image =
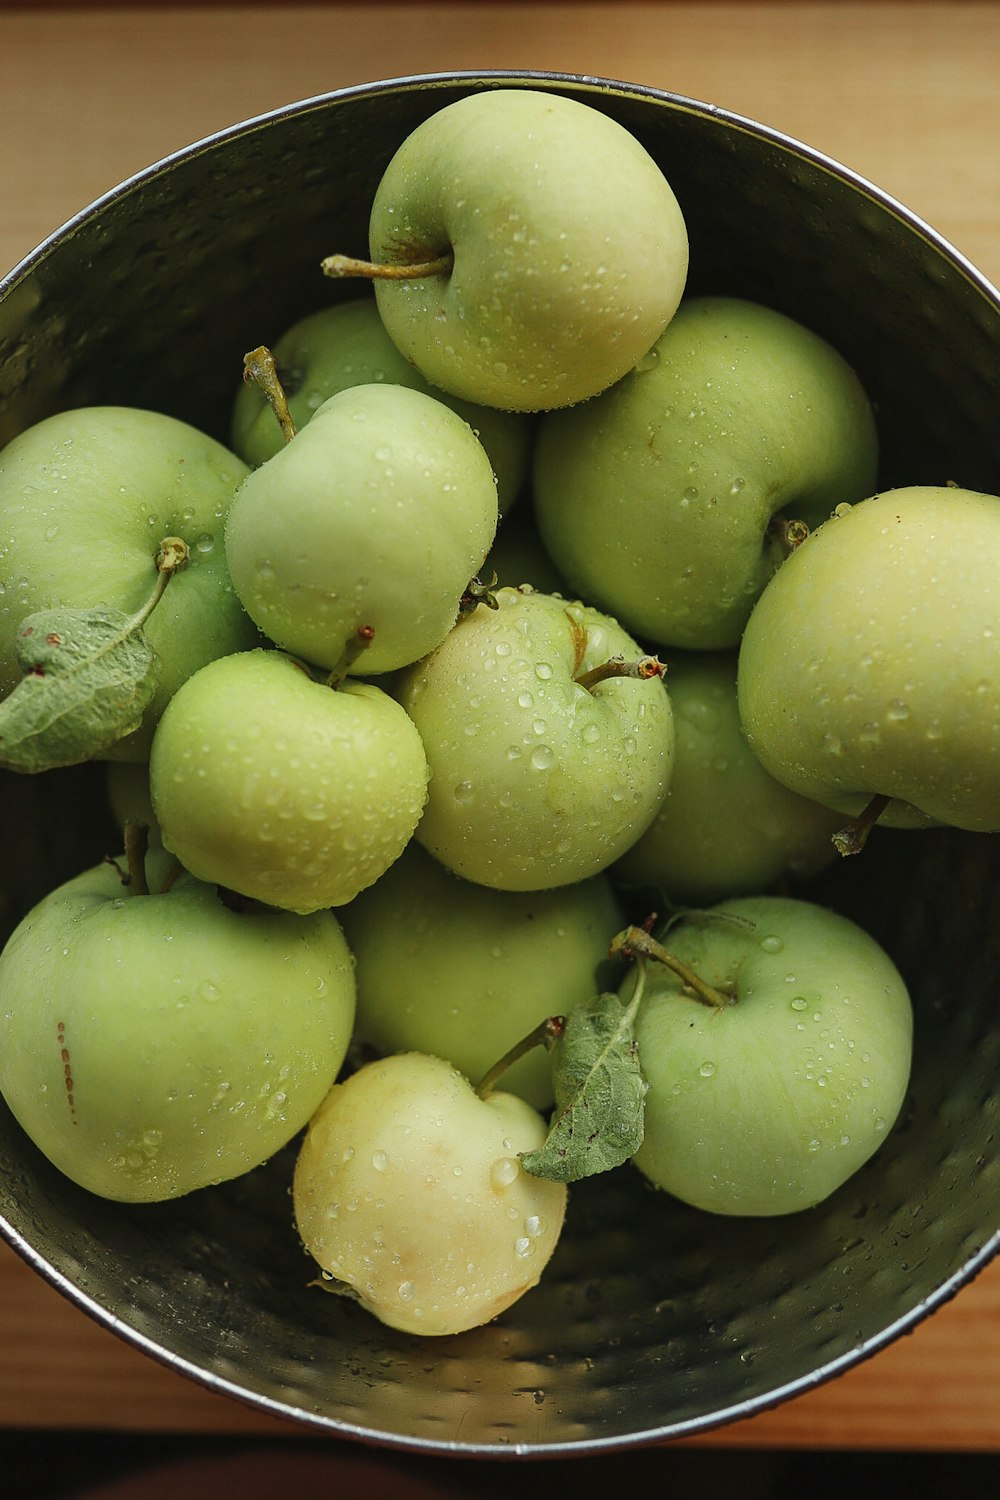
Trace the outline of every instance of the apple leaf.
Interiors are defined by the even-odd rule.
[[[604,992],[567,1016],[562,1034],[552,1043],[553,1082],[556,1104],[547,1138],[541,1147],[522,1155],[522,1166],[534,1175],[567,1183],[617,1167],[629,1159],[642,1143],[646,1086],[640,1067],[633,1026],[635,1005],[624,1006],[616,995]]]
[[[0,767],[32,774],[98,757],[120,738],[136,729],[156,687],[158,660],[134,617],[108,607],[84,609],[58,608],[36,612],[24,619],[14,645],[23,678],[0,705]]]

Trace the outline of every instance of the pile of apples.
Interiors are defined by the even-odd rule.
[[[372,203],[369,262],[331,254],[325,273],[368,278],[375,292],[333,304],[248,356],[228,445],[163,414],[115,406],[65,411],[37,423],[0,454],[0,762],[33,776],[86,760],[104,761],[125,848],[47,895],[17,926],[0,957],[0,1091],[26,1132],[59,1169],[91,1192],[132,1203],[171,1199],[253,1169],[295,1140],[294,1221],[323,1278],[394,1327],[447,1334],[490,1320],[537,1282],[558,1241],[573,1181],[632,1162],[652,1184],[707,1212],[760,1216],[807,1210],[839,1187],[883,1141],[901,1107],[910,1071],[913,1015],[903,977],[869,933],[788,889],[864,843],[870,825],[1000,830],[999,499],[942,484],[876,492],[877,422],[857,376],[828,342],[775,310],[727,296],[685,297],[688,235],[672,189],[638,140],[600,111],[554,93],[500,87],[469,95],[418,126],[388,166]]]

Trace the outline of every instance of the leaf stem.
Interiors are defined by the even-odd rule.
[[[633,925],[618,934],[611,943],[610,956],[622,956],[628,958],[644,956],[655,960],[671,970],[701,1003],[720,1010],[729,1005],[730,997],[720,990],[704,981],[696,972],[670,952],[643,928]]]
[[[502,1075],[515,1063],[539,1045],[551,1046],[562,1033],[565,1027],[565,1018],[561,1016],[550,1016],[523,1037],[496,1062],[481,1079],[475,1090],[478,1096],[485,1100],[494,1090]]]

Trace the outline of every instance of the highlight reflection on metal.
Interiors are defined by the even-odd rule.
[[[787,1220],[716,1221],[650,1191],[628,1169],[574,1190],[565,1238],[541,1286],[492,1325],[461,1337],[422,1342],[384,1329],[346,1301],[306,1289],[311,1272],[289,1221],[290,1150],[248,1177],[170,1205],[134,1208],[91,1199],[48,1167],[0,1105],[0,1230],[41,1273],[105,1325],[179,1370],[274,1413],[392,1446],[475,1455],[580,1453],[686,1434],[759,1410],[852,1364],[935,1308],[1000,1248],[998,1175],[1000,867],[996,840],[947,832],[873,841],[864,857],[834,871],[818,893],[875,931],[905,972],[917,1009],[914,1084],[898,1126],[871,1164],[824,1206]],[[122,185],[55,234],[0,285],[0,441],[58,407],[105,401],[163,408],[224,436],[245,349],[273,339],[296,317],[342,293],[317,272],[332,248],[364,254],[369,198],[389,155],[418,120],[469,89],[517,83],[570,92],[622,120],[661,161],[689,220],[693,290],[749,295],[801,319],[833,342],[857,368],[877,408],[883,440],[882,485],[955,481],[992,492],[1000,481],[995,372],[1000,368],[1000,297],[951,247],[866,182],[778,133],[689,100],[619,83],[551,75],[467,74],[369,84],[288,107],[197,144]],[[73,859],[98,836],[92,825],[40,861],[37,808],[21,813],[22,845],[37,880],[73,873]],[[78,810],[87,769],[46,786],[45,822]],[[8,839],[0,911],[8,926],[31,891]]]

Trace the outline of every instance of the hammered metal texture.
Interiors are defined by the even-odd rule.
[[[840,1371],[912,1326],[978,1270],[1000,1245],[1000,1094],[1000,843],[987,835],[876,833],[862,859],[846,862],[810,892],[860,920],[884,943],[910,983],[916,1014],[915,1072],[902,1116],[874,1160],[824,1206],[783,1220],[716,1220],[652,1191],[629,1168],[574,1189],[565,1236],[541,1285],[492,1325],[460,1337],[422,1341],[384,1329],[351,1304],[308,1288],[311,1271],[289,1221],[290,1150],[241,1180],[165,1206],[110,1205],[73,1187],[40,1157],[0,1105],[0,1228],[35,1267],[87,1311],[146,1351],[215,1388],[316,1427],[400,1448],[497,1456],[589,1453],[694,1432],[759,1410]],[[603,80],[491,74],[376,84],[300,104],[202,143],[121,187],[58,233],[0,287],[0,439],[59,406],[112,400],[170,410],[223,436],[245,349],[274,339],[293,318],[338,294],[316,269],[331,250],[365,253],[368,203],[383,166],[405,133],[431,111],[471,88],[519,81],[572,93],[620,119],[649,147],[673,182],[692,233],[692,289],[755,296],[823,332],[856,366],[876,405],[883,439],[882,484],[948,481],[993,491],[1000,485],[1000,426],[996,420],[1000,299],[955,252],[873,188],[793,142],[695,102]],[[47,782],[47,821],[71,820],[81,801],[77,776]],[[21,885],[8,844],[1,913],[7,927],[38,891]],[[103,853],[97,819],[50,859],[59,879],[84,848]],[[35,813],[24,832],[38,862]]]

